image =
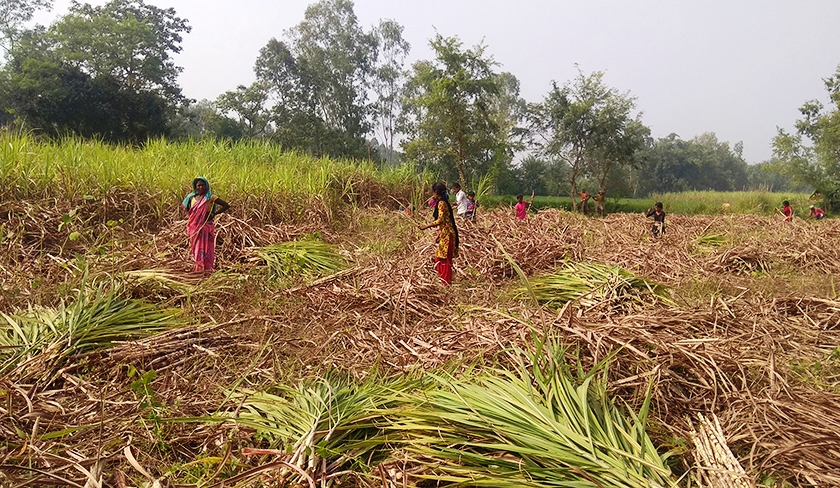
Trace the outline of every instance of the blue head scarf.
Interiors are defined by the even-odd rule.
[[[192,192],[186,196],[182,203],[184,207],[189,209],[190,205],[190,202],[193,197],[197,196],[196,187],[197,182],[201,181],[204,182],[207,188],[207,191],[204,197],[209,200],[212,195],[209,182],[205,177],[199,176],[194,179],[192,183],[193,192]]]

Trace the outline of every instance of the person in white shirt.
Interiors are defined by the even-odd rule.
[[[456,182],[453,184],[452,189],[456,196],[456,200],[457,214],[460,217],[464,217],[468,209],[469,202],[466,194],[461,188],[460,184]]]

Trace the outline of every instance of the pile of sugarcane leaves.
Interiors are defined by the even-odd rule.
[[[57,222],[70,210],[23,202],[32,211],[7,214],[0,243],[0,486],[159,487],[308,486],[505,486],[656,487],[839,486],[840,475],[840,303],[833,281],[840,273],[840,222],[784,223],[756,215],[670,216],[669,235],[654,240],[644,219],[627,214],[595,219],[556,210],[541,211],[520,223],[504,210],[485,212],[480,220],[462,224],[454,287],[439,287],[430,258],[435,245],[428,233],[418,232],[416,217],[375,209],[355,209],[338,221],[264,222],[261,215],[223,215],[217,223],[219,271],[207,278],[189,273],[182,222],[166,216],[148,224],[154,233],[91,220],[77,224],[75,240]],[[31,215],[44,215],[59,232],[40,230]]]

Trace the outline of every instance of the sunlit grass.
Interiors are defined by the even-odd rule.
[[[190,190],[192,180],[200,175],[208,178],[213,192],[227,198],[237,198],[240,204],[271,201],[281,199],[305,202],[314,196],[329,201],[353,201],[358,191],[367,182],[373,182],[385,190],[406,193],[415,187],[426,187],[425,181],[417,185],[413,169],[409,167],[378,169],[373,161],[321,158],[283,149],[276,145],[253,141],[232,143],[208,140],[200,141],[171,142],[161,139],[149,141],[141,147],[130,147],[72,138],[57,141],[37,138],[25,133],[0,132],[0,199],[52,197],[74,200],[84,198],[102,198],[115,191],[134,193],[139,200],[154,195],[162,195],[166,201],[179,201]]]

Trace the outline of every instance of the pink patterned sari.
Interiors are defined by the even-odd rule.
[[[216,197],[212,195],[209,200],[203,196],[195,196],[190,200],[190,204],[187,210],[188,216],[187,233],[189,237],[190,251],[194,261],[193,272],[208,272],[213,270],[214,266],[215,234],[215,230],[211,215]]]

